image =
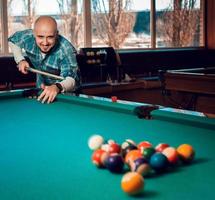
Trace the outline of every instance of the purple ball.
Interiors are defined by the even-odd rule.
[[[106,168],[110,170],[111,172],[115,173],[119,173],[123,171],[124,163],[122,156],[119,154],[112,154],[110,155],[109,155],[105,162],[105,164]]]

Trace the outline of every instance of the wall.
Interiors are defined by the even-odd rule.
[[[207,12],[206,11],[207,15],[206,18],[207,22],[206,20],[207,29],[206,32],[207,30],[207,35],[206,39],[207,37],[206,43],[208,48],[211,49],[215,49],[215,1],[213,0],[207,0],[206,6]]]
[[[185,68],[189,68],[210,67],[215,66],[215,50],[199,49],[170,49],[168,50],[146,50],[138,51],[124,52],[120,52],[121,61],[126,73],[134,75],[147,74],[147,72],[156,74],[160,70],[181,69]]]

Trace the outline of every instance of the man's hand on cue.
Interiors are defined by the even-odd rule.
[[[24,74],[28,74],[29,63],[25,60],[21,60],[18,64],[17,66],[19,71],[23,73]]]

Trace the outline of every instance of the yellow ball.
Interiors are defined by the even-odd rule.
[[[134,195],[139,194],[142,190],[143,192],[144,184],[144,180],[143,176],[136,172],[127,172],[122,178],[121,183],[121,187],[124,192],[130,195]]]
[[[104,138],[100,135],[92,135],[88,140],[88,147],[92,150],[96,150],[100,148],[104,142]]]
[[[195,153],[195,152],[192,146],[188,144],[184,144],[180,145],[177,149],[177,152],[179,156],[182,160],[182,161],[186,162],[190,162],[194,159]]]

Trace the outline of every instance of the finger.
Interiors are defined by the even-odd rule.
[[[37,99],[39,101],[41,101],[41,98],[42,100],[45,95],[46,93],[44,90],[39,96]]]
[[[57,96],[57,92],[55,95],[55,93],[49,97],[48,103],[52,103],[56,97]]]
[[[41,102],[44,103],[47,101],[48,103],[47,99],[48,101],[49,96],[49,95],[50,94],[46,93]]]
[[[47,102],[48,104],[52,102],[53,100],[53,95],[49,95]]]

